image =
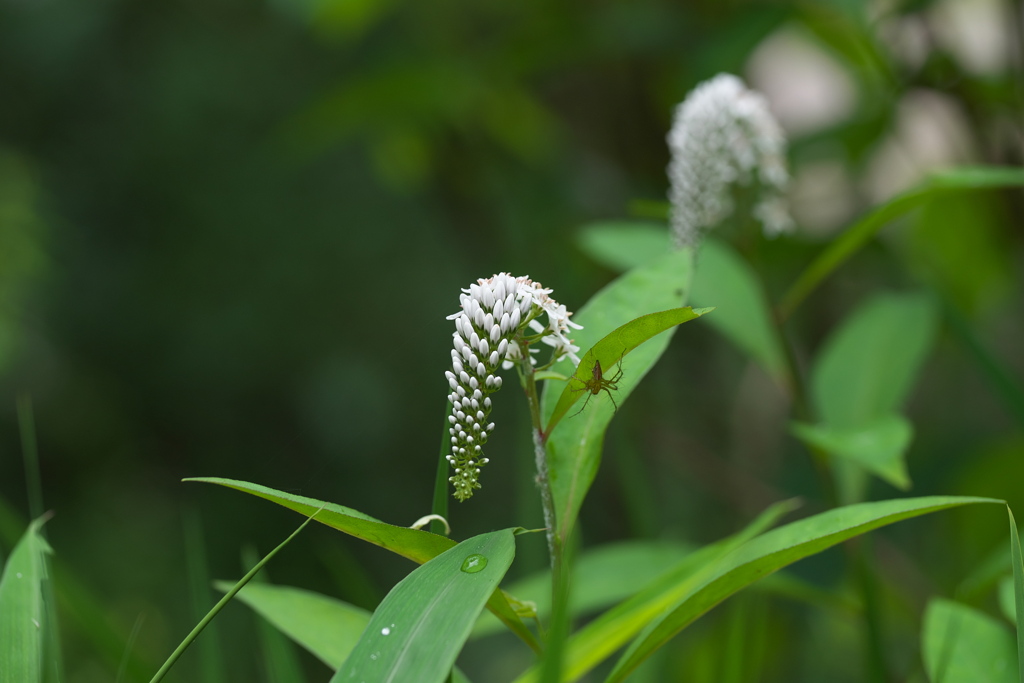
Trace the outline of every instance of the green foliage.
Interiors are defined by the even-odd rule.
[[[772,526],[783,516],[797,507],[793,500],[774,505],[760,515],[741,532],[699,549],[667,569],[643,590],[609,610],[574,634],[567,643],[562,680],[573,681],[584,675],[618,650],[655,618],[669,608],[700,574],[705,568]],[[527,683],[538,680],[538,672],[535,667],[517,679],[515,683]]]
[[[683,250],[663,256],[620,277],[600,291],[573,317],[583,327],[575,336],[575,343],[584,349],[596,349],[591,359],[602,360],[602,367],[610,368],[620,361],[623,375],[616,388],[616,402],[621,406],[662,354],[671,339],[671,327],[699,315],[687,309],[646,319],[635,328],[627,325],[640,314],[674,308],[684,301],[690,280],[692,256],[689,251]],[[604,433],[613,415],[611,401],[603,393],[593,398],[585,411],[560,423],[558,429],[550,431],[556,422],[583,393],[571,389],[583,385],[579,380],[563,389],[551,382],[544,388],[541,412],[550,432],[547,444],[551,480],[559,535],[567,538],[600,463]],[[642,341],[667,328],[670,333],[656,336],[624,358],[625,353]],[[585,357],[579,366],[584,374],[588,372]]]
[[[981,612],[997,604],[1018,629],[1018,679],[1024,681],[1024,568],[1011,512],[1011,545],[982,505],[890,530],[754,583],[758,577],[852,535],[946,497],[838,506],[896,488],[996,497],[1018,506],[1024,400],[1019,362],[1021,263],[1020,75],[1006,18],[973,3],[910,1],[871,15],[861,0],[791,3],[642,0],[630,3],[400,3],[393,0],[278,0],[193,7],[60,0],[0,6],[0,65],[0,92],[12,94],[0,120],[0,453],[16,452],[20,422],[27,463],[0,457],[0,543],[10,552],[0,586],[0,681],[144,681],[195,619],[182,587],[205,597],[209,576],[235,573],[238,544],[277,539],[281,505],[367,543],[308,533],[281,575],[369,607],[415,563],[413,598],[391,594],[375,615],[303,589],[249,583],[237,596],[259,614],[255,634],[223,615],[219,639],[201,636],[210,658],[183,656],[167,678],[301,681],[306,663],[285,634],[336,670],[374,618],[442,596],[451,569],[421,582],[466,537],[516,524],[540,526],[529,435],[515,389],[495,400],[494,483],[480,499],[448,509],[447,423],[432,507],[428,507],[440,372],[458,286],[499,269],[534,275],[576,314],[584,362],[522,372],[545,487],[554,497],[549,569],[539,538],[521,544],[510,585],[473,584],[473,600],[441,600],[419,614],[458,619],[455,637],[432,625],[404,644],[435,659],[430,678],[464,681],[454,658],[479,681],[591,679],[706,682],[1010,680],[1014,652],[1006,626]],[[665,223],[665,134],[674,106],[701,79],[736,72],[764,91],[787,137],[794,232],[766,240],[739,191],[734,222],[695,250],[672,253]],[[277,487],[203,478],[277,503],[236,514],[237,499],[177,485],[177,476],[229,471]],[[708,545],[773,501],[801,495],[816,516],[766,533],[788,506],[776,506],[743,532]],[[390,524],[358,510],[408,522],[434,511],[451,523],[453,538]],[[510,629],[530,650],[497,638],[461,646],[484,600],[489,608],[470,635]],[[46,533],[58,552],[45,579],[47,546],[39,531],[44,495],[57,514]],[[717,307],[707,322],[720,336],[674,326],[703,311],[682,305]],[[201,494],[203,533],[177,522]],[[960,601],[932,600],[920,632],[916,612],[932,590]],[[995,38],[972,43],[967,28],[988,22]],[[596,366],[616,383],[592,396]],[[38,456],[31,424],[30,394],[39,424]],[[166,663],[164,673],[227,597]]]
[[[340,505],[315,500],[278,491],[259,485],[219,478],[195,478],[186,481],[198,481],[217,484],[252,494],[304,514],[316,514],[315,518],[325,524],[351,535],[389,550],[421,564],[454,547],[456,542],[443,536],[405,527],[398,527],[378,521],[365,514]],[[534,649],[539,649],[537,641],[512,608],[503,592],[497,589],[488,601],[487,607],[515,633]]]
[[[393,588],[372,616],[358,643],[331,680],[337,682],[351,680],[405,680],[432,683],[446,680],[477,616],[511,565],[515,552],[515,537],[512,529],[473,537],[444,552],[415,570]]]
[[[1006,627],[975,609],[944,599],[936,598],[930,602],[925,614],[922,635],[922,650],[929,679],[932,683],[969,683],[982,680],[994,683],[1012,683],[1017,680],[1013,638]]]
[[[772,312],[755,272],[735,251],[722,241],[708,239],[700,250],[690,298],[696,303],[714,302],[719,311],[708,322],[727,339],[756,362],[783,386],[787,385],[786,364],[779,334],[772,320]]]
[[[49,627],[43,597],[43,583],[47,578],[46,555],[52,552],[40,531],[47,518],[41,518],[32,522],[8,558],[0,576],[0,682],[34,683],[42,681],[44,637]]]
[[[688,584],[679,599],[660,617],[651,621],[622,656],[607,681],[611,683],[622,680],[642,661],[697,618],[726,598],[768,574],[843,541],[888,524],[925,514],[972,503],[998,503],[1002,501],[980,498],[926,497],[859,504],[838,508],[784,526],[751,540],[732,553],[704,567]]]
[[[812,396],[821,425],[796,425],[793,430],[800,437],[840,458],[839,477],[845,501],[861,498],[859,466],[901,488],[907,488],[910,484],[904,461],[905,449],[910,444],[911,426],[897,413],[909,394],[919,370],[932,346],[937,324],[937,312],[933,300],[925,294],[878,294],[853,312],[828,339],[816,358],[810,380]]]
[[[1019,681],[1024,681],[1024,554],[1022,554],[1018,530],[1012,511],[1007,506],[1010,528],[1011,559],[1015,600],[1014,605],[1014,615],[1016,624],[1017,646],[1017,655],[1019,671]]]
[[[292,587],[255,583],[250,583],[237,595],[237,599],[246,604],[276,628],[309,651],[333,670],[337,670],[354,648],[370,619],[370,613],[341,601],[306,590]],[[232,586],[224,582],[217,582],[218,589],[226,592]]]

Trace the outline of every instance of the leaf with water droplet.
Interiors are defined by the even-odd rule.
[[[478,615],[510,566],[515,552],[514,530],[507,529],[468,539],[413,571],[390,592],[381,603],[351,654],[332,679],[332,683],[353,680],[392,681],[415,681],[419,683],[440,683],[447,679]],[[379,655],[373,660],[370,653]]]

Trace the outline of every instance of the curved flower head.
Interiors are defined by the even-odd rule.
[[[730,192],[734,184],[749,185],[756,180],[759,196],[753,214],[763,224],[765,234],[772,237],[793,227],[783,195],[789,178],[785,161],[785,140],[781,129],[771,114],[763,96],[747,88],[737,76],[721,74],[696,87],[676,110],[673,126],[667,137],[671,155],[668,171],[670,182],[669,198],[671,203],[670,221],[676,242],[680,246],[697,244],[702,232],[726,218],[733,210]]]
[[[539,340],[554,348],[554,358],[568,357],[577,365],[579,348],[566,336],[571,328],[581,329],[569,320],[570,313],[548,295],[552,292],[525,276],[515,277],[504,272],[471,284],[460,296],[461,309],[447,318],[456,322],[453,336],[452,369],[445,372],[451,391],[449,398],[453,410],[449,417],[452,452],[446,458],[455,471],[449,479],[453,484],[455,497],[461,501],[468,499],[481,486],[478,480],[481,468],[490,461],[483,455],[483,449],[494,426],[489,420],[492,403],[489,396],[502,386],[502,378],[496,374],[499,367],[510,367],[527,353],[530,341],[524,333],[527,328],[544,335]],[[542,324],[537,318],[547,313],[547,325]]]

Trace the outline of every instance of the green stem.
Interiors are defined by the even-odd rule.
[[[322,509],[322,507],[309,517],[287,538],[251,569],[206,615],[195,627],[174,651],[152,678],[150,683],[157,683],[162,680],[167,673],[185,651],[219,612],[262,568],[266,564],[313,520]]]
[[[535,461],[537,472],[536,482],[540,490],[551,566],[555,568],[561,566],[561,542],[556,532],[556,518],[552,491],[550,481],[546,448],[547,437],[543,429],[540,412],[540,406],[534,369],[530,363],[528,351],[520,366],[520,374],[523,379],[524,390],[526,395],[531,419]]]

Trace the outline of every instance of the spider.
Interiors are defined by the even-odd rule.
[[[599,360],[595,360],[592,372],[592,379],[585,381],[573,374],[571,377],[583,382],[584,386],[573,391],[587,391],[589,394],[580,410],[573,414],[574,417],[584,410],[592,396],[597,396],[602,390],[606,392],[611,400],[616,411],[617,411],[617,405],[610,390],[617,390],[617,382],[621,379],[623,372],[621,366],[622,358],[621,355],[617,365],[617,372],[610,378],[605,378],[601,364]]]

